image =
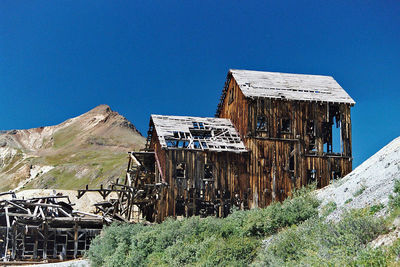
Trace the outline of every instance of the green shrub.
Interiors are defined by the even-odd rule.
[[[372,205],[369,209],[370,214],[372,214],[372,215],[378,212],[384,208],[384,206],[381,202],[380,204]]]
[[[225,219],[211,217],[204,218],[194,217],[181,220],[169,219],[160,224],[149,226],[138,224],[133,225],[127,224],[115,224],[104,229],[104,233],[100,236],[96,237],[91,246],[88,255],[92,266],[192,266],[247,266],[254,260],[261,245],[262,239],[277,232],[281,229],[297,224],[311,218],[317,218],[319,202],[310,194],[311,188],[305,188],[295,192],[292,197],[287,199],[281,203],[274,203],[263,209],[257,209],[246,211],[235,211]]]
[[[348,265],[356,267],[361,266],[387,266],[389,258],[387,257],[389,256],[383,249],[379,248],[375,249],[367,248],[368,249],[361,250],[357,257]]]
[[[277,234],[277,235],[265,250],[260,251],[256,265],[269,266],[280,266],[285,265],[290,266],[294,266],[307,263],[311,265],[330,266],[339,266],[348,264],[366,244],[386,229],[382,220],[375,218],[364,211],[354,211],[344,215],[342,220],[338,223],[326,222],[322,219],[317,219],[308,220],[299,226],[293,225],[288,229]]]
[[[348,199],[343,203],[346,204],[347,204],[353,201],[353,200],[354,199],[350,198]]]
[[[326,205],[322,207],[321,212],[321,216],[324,217],[328,216],[330,214],[337,209],[337,205],[336,202],[332,201],[331,201],[326,204]]]
[[[393,193],[394,191],[394,195],[390,195],[389,198],[389,206],[392,210],[398,208],[400,208],[400,180],[396,180],[395,183]]]

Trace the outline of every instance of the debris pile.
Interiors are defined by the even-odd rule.
[[[64,196],[55,192],[50,196],[25,199],[18,199],[14,192],[0,193],[0,196],[8,196],[8,199],[0,200],[0,256],[4,261],[13,260],[21,260],[32,259],[37,260],[58,259],[63,260],[81,257],[89,247],[91,241],[95,236],[99,234],[104,224],[111,222],[101,216],[85,212],[74,210],[68,196]]]

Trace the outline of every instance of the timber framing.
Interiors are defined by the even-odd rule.
[[[67,196],[55,195],[44,197],[28,199],[17,199],[13,192],[0,193],[0,195],[9,195],[13,198],[0,201],[0,237],[2,241],[0,244],[0,255],[4,261],[15,260],[45,260],[56,259],[61,260],[72,259],[82,257],[89,247],[91,241],[95,236],[99,234],[104,223],[103,217],[88,213],[73,210],[72,205]]]

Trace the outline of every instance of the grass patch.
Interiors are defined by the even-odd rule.
[[[381,202],[380,204],[372,205],[369,209],[370,214],[372,214],[372,215],[380,211],[384,208],[384,206]]]
[[[355,197],[359,196],[360,195],[365,191],[367,187],[363,184],[362,184],[360,189],[359,189],[352,195]]]
[[[75,129],[73,128],[75,127],[70,127],[68,128],[59,130],[54,134],[53,138],[53,146],[56,148],[61,148],[69,144],[74,140],[76,136],[79,132],[79,130]]]
[[[350,198],[348,199],[343,203],[346,204],[347,204],[353,201],[353,200],[354,199]]]

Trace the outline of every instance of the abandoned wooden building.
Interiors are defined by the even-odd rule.
[[[315,181],[320,188],[328,185],[330,181],[344,176],[352,170],[351,120],[350,108],[356,103],[335,80],[329,76],[292,74],[241,70],[229,70],[215,117],[229,118],[235,126],[247,148],[250,152],[246,167],[249,181],[248,196],[247,202],[250,207],[264,207],[272,201],[285,199],[293,189]]]
[[[352,171],[351,128],[350,108],[356,103],[331,76],[291,74],[242,70],[229,70],[216,115],[217,118],[225,118],[230,120],[218,121],[219,119],[152,115],[151,119],[147,151],[155,151],[155,162],[156,182],[166,182],[169,186],[168,192],[158,208],[158,213],[163,213],[160,217],[197,214],[195,199],[202,200],[196,204],[204,209],[204,201],[220,203],[219,215],[223,213],[221,207],[237,203],[241,208],[263,207],[274,201],[282,201],[295,189],[316,181],[318,188],[328,185],[330,181],[344,176]],[[221,140],[216,145],[213,140]],[[221,135],[226,139],[217,139]]]
[[[132,218],[133,205],[137,206],[139,213],[149,221],[162,221],[169,216],[213,215],[226,216],[233,206],[245,209],[268,206],[272,201],[281,201],[288,197],[294,189],[314,182],[319,187],[325,187],[332,180],[345,176],[352,170],[351,120],[350,108],[356,103],[331,76],[290,74],[242,70],[229,70],[215,118],[151,115],[145,152],[130,152],[127,174],[124,184],[116,184],[120,198],[113,205],[113,213],[117,212],[128,220]]]
[[[231,202],[240,197],[230,194],[236,192],[241,187],[247,187],[246,182],[246,160],[247,151],[238,133],[229,119],[173,116],[151,115],[147,149],[154,152],[155,168],[155,183],[167,184],[164,193],[156,206],[157,221],[163,220],[167,216],[215,215],[224,216],[229,212]]]

